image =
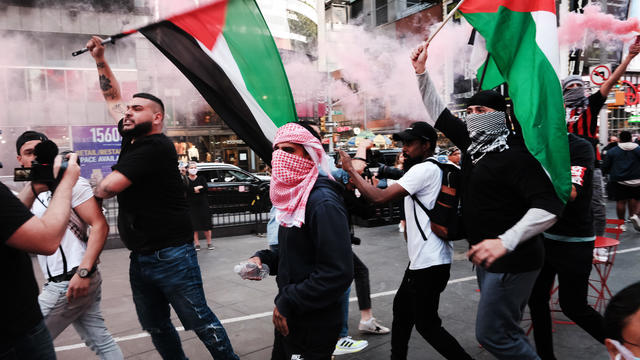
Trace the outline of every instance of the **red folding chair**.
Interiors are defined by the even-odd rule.
[[[596,295],[589,295],[595,299],[595,303],[592,306],[596,311],[603,312],[609,299],[612,297],[612,293],[608,286],[607,281],[611,272],[614,263],[620,236],[622,232],[621,225],[624,225],[624,220],[616,219],[606,219],[607,225],[604,233],[614,234],[616,238],[600,236],[596,236],[593,262],[593,266],[596,270],[595,277],[590,278],[589,285],[594,291]]]

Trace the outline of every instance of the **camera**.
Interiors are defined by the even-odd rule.
[[[53,174],[53,165],[55,158],[58,154],[58,147],[52,140],[45,140],[35,146],[34,153],[36,158],[32,163],[31,167],[27,168],[14,168],[14,182],[29,181],[38,182],[47,184],[49,188],[53,191],[61,179],[68,165],[68,160],[63,158],[56,178]]]

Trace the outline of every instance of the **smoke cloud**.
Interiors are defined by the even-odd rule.
[[[576,46],[580,47],[585,40],[588,45],[596,39],[602,42],[610,42],[615,40],[619,40],[627,43],[631,42],[640,31],[640,21],[636,18],[632,18],[625,20],[619,20],[614,15],[603,13],[598,5],[590,4],[584,8],[583,14],[573,12],[562,14],[561,19],[561,24],[558,30],[560,46],[571,47]]]

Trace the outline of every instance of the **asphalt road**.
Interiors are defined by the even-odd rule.
[[[266,239],[250,235],[221,238],[214,238],[215,251],[203,250],[198,254],[208,304],[223,322],[236,352],[243,359],[269,359],[273,338],[271,315],[276,288],[275,279],[271,277],[259,282],[241,280],[233,271],[233,266],[253,254],[255,250],[266,248]],[[160,359],[149,338],[139,325],[132,300],[128,277],[128,252],[125,248],[103,251],[100,267],[103,278],[102,310],[107,326],[118,342],[127,359]],[[356,233],[362,240],[362,244],[353,249],[370,269],[373,315],[385,326],[391,327],[393,294],[398,287],[408,262],[405,243],[395,224],[376,228],[357,228]],[[467,244],[463,241],[455,243],[456,253],[449,284],[440,300],[440,313],[445,328],[454,335],[464,348],[476,359],[493,359],[493,357],[479,346],[474,335],[477,302],[480,297],[471,264],[463,257]],[[555,325],[554,343],[557,359],[609,359],[605,349],[576,325]],[[640,279],[640,234],[630,227],[623,235],[609,283],[610,288],[615,292]],[[370,345],[360,353],[341,356],[337,359],[389,359],[391,335],[363,335],[358,333],[359,312],[355,298],[351,298],[349,319],[350,335],[357,339],[367,339]],[[83,343],[73,328],[69,327],[55,341],[58,358],[83,360],[97,358]],[[443,359],[414,329],[410,344],[409,359]],[[184,349],[189,359],[210,359],[209,353],[193,332],[180,331]],[[41,284],[41,271],[34,261],[35,271]],[[174,313],[172,319],[177,327],[181,325]],[[614,214],[611,202],[608,206],[610,216]],[[528,326],[529,322],[525,320],[523,326]]]

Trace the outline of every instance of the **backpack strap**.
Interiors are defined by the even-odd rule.
[[[410,196],[413,199],[414,203],[414,216],[416,223],[418,229],[424,241],[427,241],[427,238],[425,234],[420,225],[417,215],[415,204],[418,204],[427,215],[430,219],[431,217],[431,211],[427,209],[425,205],[420,201],[419,200],[415,194]],[[437,160],[430,158],[427,159],[422,162],[429,162],[433,163],[438,166],[438,168],[442,171],[440,164]]]
[[[416,204],[418,204],[429,217],[431,216],[429,210],[419,201],[415,195],[411,195],[412,200],[413,198],[414,204],[414,216],[417,227],[424,241],[427,241],[427,238],[425,234],[420,225],[419,218],[418,220],[415,203]]]

